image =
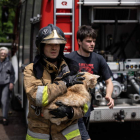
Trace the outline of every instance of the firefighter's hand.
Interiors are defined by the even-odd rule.
[[[114,100],[110,97],[106,96],[105,98],[108,102],[108,104],[107,104],[111,110],[112,108],[113,110],[114,104]]]
[[[78,74],[71,76],[65,77],[63,80],[66,84],[67,87],[77,84],[83,84],[83,82],[82,81],[86,78],[82,77],[80,77],[84,75],[84,73],[78,73]]]
[[[54,118],[62,118],[67,116],[69,119],[72,119],[74,114],[74,111],[72,107],[70,106],[65,105],[61,102],[56,102],[55,104],[60,107],[56,108],[58,109],[54,109],[49,111],[50,113],[51,114],[55,116]]]
[[[14,86],[13,83],[10,83],[9,86],[9,90],[12,90]]]

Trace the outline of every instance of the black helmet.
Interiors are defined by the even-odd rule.
[[[58,27],[53,25],[54,24],[49,24],[49,25],[39,30],[39,32],[36,38],[36,45],[38,49],[40,49],[40,45],[41,43],[54,44],[63,44],[62,46],[64,47],[67,42],[66,41],[65,36],[62,30]]]

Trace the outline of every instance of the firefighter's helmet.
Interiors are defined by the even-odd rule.
[[[39,30],[39,32],[36,38],[36,45],[38,49],[40,49],[40,45],[43,43],[50,44],[64,44],[61,46],[63,46],[67,43],[65,37],[65,36],[62,30],[58,27],[52,24],[49,24],[49,25]]]

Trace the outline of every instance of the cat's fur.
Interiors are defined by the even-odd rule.
[[[56,104],[55,106],[55,102],[61,102],[65,105],[75,107],[82,107],[89,102],[90,102],[91,98],[91,96],[89,92],[88,93],[89,88],[93,89],[95,86],[97,82],[97,78],[99,78],[99,76],[97,75],[91,74],[87,72],[83,72],[86,73],[81,77],[85,77],[85,80],[83,80],[83,84],[76,84],[68,88],[66,93],[58,97],[50,104],[44,109],[42,111],[44,118],[49,119],[50,119],[51,122],[56,124],[59,125],[61,124],[61,121],[64,121],[68,119],[67,117],[61,118],[53,118],[54,116],[49,113],[49,110],[55,109],[59,107]]]

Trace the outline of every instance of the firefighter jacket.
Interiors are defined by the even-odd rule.
[[[62,75],[66,73],[70,72],[67,64],[63,59],[60,65],[59,69],[53,64],[45,60],[46,64],[44,65],[43,66],[43,73],[41,78],[37,79],[34,73],[33,68],[33,63],[30,64],[25,67],[24,74],[24,85],[28,100],[29,100],[29,104],[28,125],[28,129],[27,133],[26,140],[49,140],[51,134],[52,140],[69,140],[74,138],[76,137],[78,138],[74,140],[81,140],[80,134],[77,123],[77,119],[83,117],[84,113],[83,109],[79,107],[80,108],[73,108],[74,110],[74,116],[72,120],[68,120],[64,122],[62,122],[62,124],[58,126],[56,124],[52,124],[50,121],[45,119],[38,113],[40,108],[42,108],[46,106],[50,103],[57,97],[61,95],[66,93],[67,89],[66,85],[63,81],[59,80]],[[57,81],[57,83],[52,81],[52,74],[56,74],[55,75],[54,81]],[[32,106],[36,107],[36,109],[33,109]],[[78,115],[80,111],[81,116],[78,116]]]

